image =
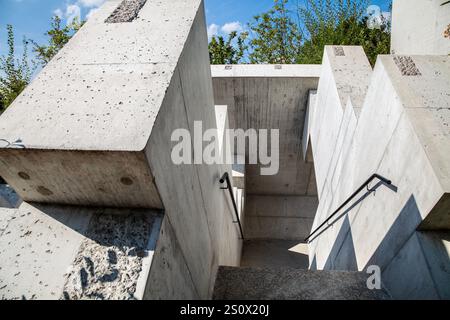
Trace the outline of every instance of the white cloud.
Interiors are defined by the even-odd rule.
[[[78,21],[80,21],[81,15],[81,10],[79,6],[75,4],[71,4],[73,5],[69,5],[66,7],[66,11],[65,16],[67,20],[67,23],[70,24],[74,19],[78,19]]]
[[[221,31],[225,33],[226,34],[228,34],[234,31],[240,32],[244,29],[239,21],[234,21],[236,22],[229,22],[225,24],[221,27]]]
[[[59,9],[57,9],[53,11],[53,15],[58,16],[60,18],[62,18],[64,14],[62,10],[58,8]]]
[[[212,23],[214,24],[209,25],[207,29],[208,38],[212,38],[213,36],[217,36],[219,31],[219,25]]]
[[[94,8],[90,10],[86,16],[87,21],[89,18],[90,20],[90,18],[95,12],[99,10],[98,8]]]
[[[210,39],[214,36],[222,35],[223,36],[229,36],[227,35],[234,31],[240,32],[244,31],[244,27],[242,25],[239,21],[235,21],[233,22],[228,22],[221,26],[214,23],[210,24],[207,29],[208,38]]]
[[[80,0],[78,1],[79,5],[80,5],[87,8],[95,7],[99,7],[101,5],[106,1],[104,0]]]

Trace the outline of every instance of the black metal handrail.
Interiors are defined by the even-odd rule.
[[[376,178],[380,180],[384,183],[388,185],[392,184],[391,180],[389,180],[383,177],[378,174],[373,174],[370,178],[365,181],[351,196],[340,206],[321,224],[304,240],[306,242],[326,224],[344,207],[362,190],[374,179]],[[372,190],[368,190],[370,191],[374,191],[373,188]]]
[[[221,187],[221,189],[228,189],[233,205],[236,217],[237,220],[232,222],[234,223],[238,223],[241,236],[242,240],[244,240],[244,237],[242,228],[236,203],[233,192],[231,183],[230,182],[229,176],[228,172],[225,172],[220,180],[221,185],[222,184],[226,182],[227,184],[227,186],[225,187]]]

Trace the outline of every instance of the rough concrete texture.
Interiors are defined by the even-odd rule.
[[[217,300],[279,300],[283,299],[290,300],[368,300],[389,299],[389,295],[384,289],[378,290],[372,290],[368,289],[366,284],[367,278],[367,274],[360,272],[326,271],[314,271],[289,268],[244,268],[220,267],[219,270],[213,298]]]
[[[331,76],[334,65],[329,57],[334,54],[326,50],[315,106],[311,110],[310,140],[315,164],[319,197],[319,204],[313,225],[313,229],[323,221],[341,204],[373,173],[378,173],[393,181],[393,187],[372,183],[370,187],[376,187],[376,193],[361,192],[350,205],[313,240],[309,247],[311,268],[324,269],[362,270],[371,265],[378,265],[382,269],[384,283],[395,299],[413,297],[411,290],[422,296],[434,297],[437,289],[433,278],[443,278],[444,270],[434,270],[432,275],[427,261],[414,241],[416,230],[425,218],[430,215],[429,225],[441,225],[448,215],[449,210],[445,195],[448,191],[449,171],[449,152],[448,109],[450,101],[449,82],[449,58],[442,56],[411,56],[412,60],[421,73],[420,77],[403,75],[392,56],[379,56],[358,117],[355,112],[351,98],[342,109],[342,93],[337,89]],[[407,261],[415,261],[416,272],[404,272],[401,265],[408,265]],[[440,247],[436,246],[430,251],[438,251]]]
[[[169,142],[173,131],[180,128],[187,129],[193,137],[194,129],[194,121],[202,121],[203,130],[217,127],[207,43],[206,27],[203,4],[197,12],[188,38],[157,117],[145,152],[155,177],[155,181],[167,216],[176,237],[177,244],[183,255],[198,297],[204,299],[211,297],[217,265],[239,265],[241,253],[241,240],[238,226],[234,222],[234,211],[228,191],[220,189],[219,178],[226,172],[232,173],[231,165],[210,165],[204,164],[192,165],[188,164],[176,165],[171,161],[171,151],[174,144]],[[175,283],[177,290],[187,290],[183,293],[186,297],[192,293],[192,287],[180,288],[179,283]],[[164,292],[173,292],[171,287]],[[189,283],[190,279],[186,279],[184,283]]]
[[[129,153],[97,151],[71,151],[27,150],[16,149],[12,150],[0,150],[0,173],[8,181],[13,181],[12,186],[24,201],[32,201],[48,203],[71,204],[123,207],[163,208],[161,201],[153,181],[154,178],[149,169],[147,161],[143,154],[136,152]]]
[[[107,23],[119,23],[130,22],[136,19],[141,9],[145,4],[147,0],[123,0],[117,8],[113,12],[105,21]]]
[[[166,228],[173,231],[173,235],[160,242],[160,252],[165,257],[157,259],[159,267],[152,267],[161,274],[149,278],[161,288],[158,294],[143,285],[140,292],[157,298],[192,297],[207,298],[211,296],[218,264],[238,265],[241,253],[241,243],[238,226],[233,223],[234,217],[233,207],[228,192],[220,189],[219,180],[224,172],[233,172],[230,165],[175,165],[170,157],[173,144],[170,137],[175,129],[186,128],[193,134],[193,121],[202,120],[204,130],[217,127],[215,113],[203,2],[198,0],[148,1],[140,10],[137,18],[130,23],[104,23],[121,2],[114,0],[105,3],[46,67],[0,118],[0,136],[7,141],[20,141],[25,148],[16,149],[5,143],[0,152],[0,175],[15,188],[24,199],[42,202],[54,202],[78,205],[122,206],[163,208],[170,224]],[[58,275],[54,292],[59,297],[62,276]],[[81,292],[73,286],[69,294],[80,298]],[[69,254],[74,256],[82,241],[82,236]],[[84,259],[80,259],[75,272],[86,266]],[[88,277],[94,288],[99,284],[96,277]],[[163,269],[167,266],[179,265],[180,274],[174,269]],[[41,267],[45,263],[37,260],[32,266]],[[67,269],[69,259],[61,259]],[[108,292],[101,291],[102,296],[110,296]],[[23,286],[34,290],[33,284]],[[15,250],[8,247],[8,252],[12,254]],[[11,236],[20,236],[16,230]],[[105,270],[113,266],[104,265]]]
[[[23,198],[29,201],[68,203],[78,205],[94,204],[99,205],[161,207],[156,190],[152,185],[138,177],[151,177],[148,163],[134,164],[130,169],[135,178],[132,190],[128,189],[114,173],[119,171],[113,165],[143,157],[143,150],[147,144],[157,115],[185,45],[195,17],[201,4],[201,0],[147,1],[140,11],[138,18],[129,23],[104,23],[121,2],[113,0],[105,3],[41,72],[0,118],[0,137],[9,142],[20,140],[23,147],[19,150],[8,144],[2,144],[0,155],[0,174]],[[94,151],[88,167],[81,170],[70,170],[81,162],[85,151]],[[23,181],[17,176],[19,172],[29,173],[37,170],[44,174],[36,180]],[[146,196],[136,200],[134,195],[138,190],[147,188]],[[53,192],[44,196],[35,190],[38,185]],[[106,180],[112,174],[112,180],[106,187],[95,178],[99,176]],[[78,154],[79,160],[70,152],[66,153],[61,150],[69,150]],[[108,155],[116,150],[119,158]],[[102,189],[108,194],[105,200]],[[115,202],[113,196],[119,197]]]
[[[307,194],[312,169],[311,164],[305,163],[302,158],[301,139],[309,89],[316,89],[320,69],[320,65],[294,65],[290,66],[282,65],[280,70],[271,65],[263,66],[242,65],[232,66],[232,69],[226,69],[224,65],[211,66],[214,90],[214,100],[217,105],[228,105],[229,126],[233,129],[280,129],[280,162],[278,175],[270,176],[260,176],[260,165],[246,165],[246,189],[248,194],[258,194],[303,195]]]
[[[113,209],[44,205],[31,204],[24,202],[16,209],[2,209],[0,213],[0,256],[0,298],[5,299],[49,299],[80,298],[117,298],[128,297],[132,294],[135,299],[143,299],[143,288],[148,278],[148,267],[151,263],[157,236],[159,232],[161,215],[156,211],[137,209]]]
[[[320,65],[243,65],[223,66],[211,66],[213,79],[214,97],[216,105],[227,105],[229,125],[233,129],[279,129],[280,136],[279,161],[279,172],[272,176],[262,176],[260,172],[261,166],[246,164],[245,169],[245,189],[248,196],[246,200],[245,234],[247,238],[299,239],[306,236],[310,229],[315,208],[311,207],[310,216],[298,217],[299,212],[303,212],[300,195],[305,197],[305,202],[317,195],[315,183],[313,163],[304,161],[301,145],[304,119],[309,90],[317,88],[317,81],[321,69]],[[298,195],[297,207],[291,205],[286,208],[283,198]],[[271,213],[262,217],[258,212],[258,205],[263,211],[270,207]],[[268,201],[273,204],[268,206]]]
[[[62,299],[91,299],[112,300],[135,299],[136,286],[142,270],[142,259],[148,255],[147,249],[154,222],[158,223],[160,218],[155,216],[133,213],[128,215],[96,214],[91,220],[83,241],[73,263],[68,269]]]
[[[419,76],[421,75],[420,71],[416,66],[413,60],[410,56],[394,56],[393,58],[396,64],[401,72],[403,76]]]
[[[391,47],[392,54],[431,55],[446,55],[450,53],[450,43],[449,38],[444,37],[444,33],[450,23],[450,5],[440,5],[446,1],[440,0],[394,0],[392,8]]]

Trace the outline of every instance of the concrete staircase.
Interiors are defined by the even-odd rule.
[[[218,300],[314,300],[322,299],[339,300],[380,300],[389,299],[390,297],[386,290],[372,290],[368,289],[366,283],[368,275],[363,272],[331,271],[317,271],[288,268],[227,267],[221,266],[218,271],[214,290],[213,299]]]

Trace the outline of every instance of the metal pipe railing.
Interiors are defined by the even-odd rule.
[[[225,172],[220,180],[221,185],[222,184],[226,182],[227,184],[227,186],[225,187],[221,187],[221,189],[228,189],[233,205],[236,217],[237,220],[232,222],[234,223],[238,223],[241,236],[242,240],[244,240],[244,237],[242,228],[236,203],[233,192],[231,183],[230,181],[228,172]]]
[[[373,174],[370,178],[365,181],[351,196],[338,208],[321,224],[304,240],[306,242],[326,224],[344,207],[362,190],[374,179],[376,178],[380,180],[384,183],[388,185],[392,184],[391,180],[389,180],[377,174]]]

